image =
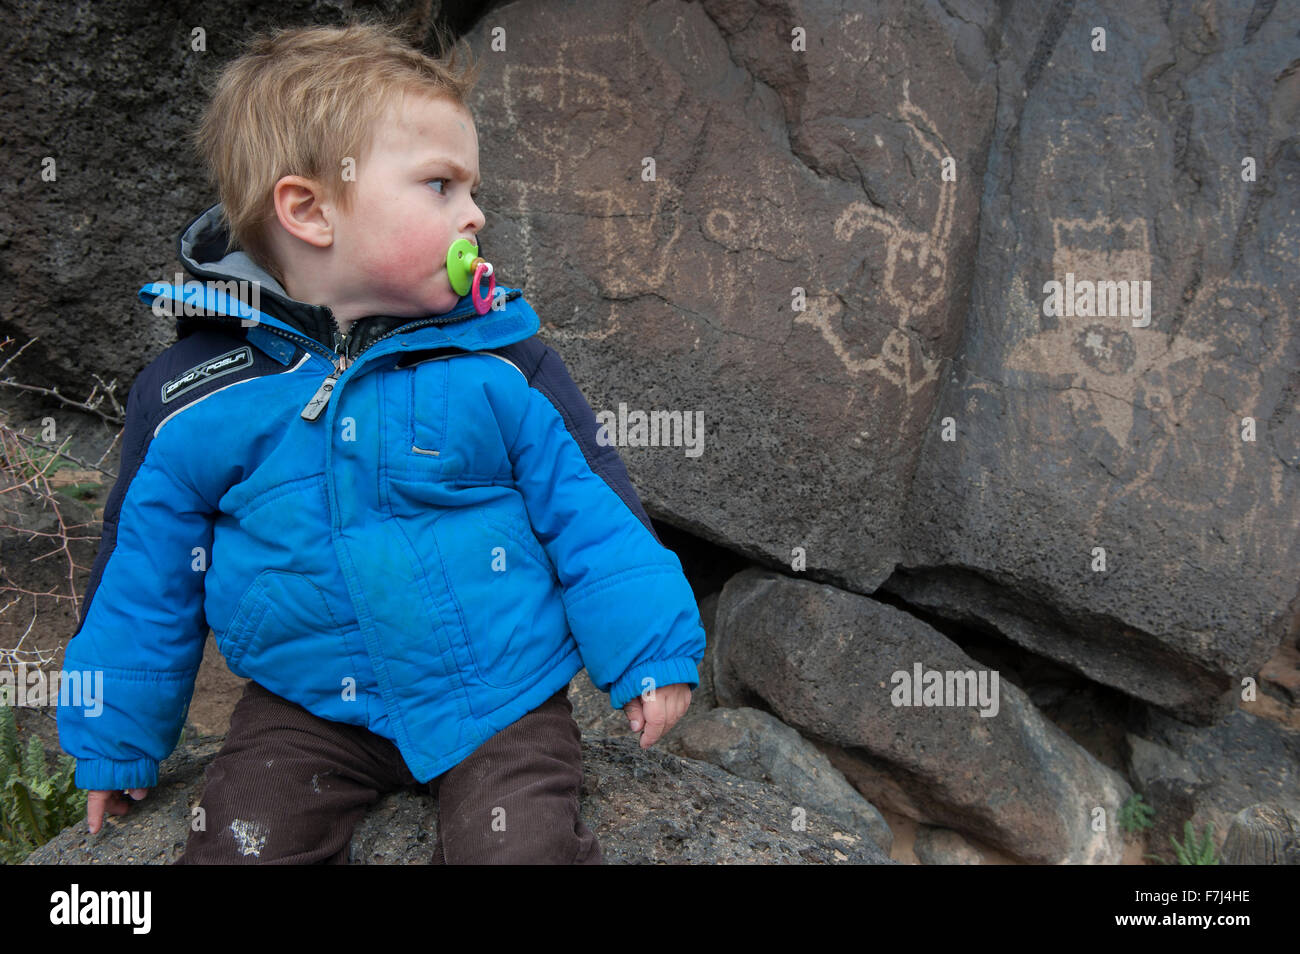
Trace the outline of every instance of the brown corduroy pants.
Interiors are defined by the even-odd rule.
[[[347,864],[353,829],[382,794],[404,787],[419,786],[394,743],[362,727],[326,720],[250,681],[234,711],[224,746],[207,769],[201,808],[202,830],[191,831],[186,849],[175,864]],[[487,741],[458,764],[427,783],[427,790],[438,798],[439,822],[432,864],[603,864],[597,839],[578,816],[582,775],[580,733],[565,688]]]

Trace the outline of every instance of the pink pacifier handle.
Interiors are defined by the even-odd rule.
[[[491,307],[495,292],[495,280],[494,271],[488,262],[480,262],[475,269],[471,286],[472,301],[479,316],[485,314]],[[488,290],[486,299],[480,296],[480,283],[481,277],[485,272],[488,280]]]

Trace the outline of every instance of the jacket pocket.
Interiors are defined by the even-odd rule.
[[[225,634],[218,635],[217,644],[232,672],[246,678],[256,678],[254,671],[268,653],[275,653],[279,665],[281,655],[299,653],[308,656],[306,643],[310,643],[316,654],[326,650],[327,645],[321,634],[335,632],[337,624],[320,589],[300,574],[291,571],[268,569],[260,572],[241,598]]]
[[[444,517],[435,524],[444,571],[459,610],[469,656],[479,681],[490,688],[505,689],[537,677],[572,647],[557,577],[544,549],[528,529],[501,517],[470,511]]]
[[[240,667],[250,642],[260,630],[269,607],[265,589],[265,570],[253,582],[242,596],[227,628],[224,633],[216,634],[218,647],[232,672],[247,677]]]

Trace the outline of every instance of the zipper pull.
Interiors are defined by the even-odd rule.
[[[338,378],[344,367],[345,358],[341,358],[339,363],[330,374],[322,383],[313,397],[302,410],[300,416],[304,419],[312,421],[316,420],[327,405]]]
[[[328,403],[339,376],[352,362],[347,353],[347,335],[334,330],[333,335],[334,349],[339,356],[333,371],[322,383],[313,397],[302,410],[300,415],[304,420],[317,420]]]

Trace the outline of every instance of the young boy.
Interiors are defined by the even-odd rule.
[[[182,863],[346,863],[353,826],[384,791],[424,782],[440,800],[435,863],[514,862],[601,863],[600,846],[578,816],[582,749],[565,690],[583,666],[649,746],[686,711],[704,648],[703,628],[679,559],[659,542],[614,448],[598,443],[596,418],[555,352],[538,338],[539,319],[517,290],[498,283],[494,308],[481,315],[449,286],[447,248],[480,230],[477,134],[464,100],[476,72],[418,53],[385,27],[286,30],[263,38],[224,69],[197,138],[222,200],[185,228],[178,249],[188,271],[209,285],[148,284],[139,294],[157,312],[176,315],[179,340],[142,371],[129,394],[121,473],[105,507],[103,539],[64,670],[105,672],[101,715],[70,705],[58,712],[61,745],[78,760],[76,783],[89,791],[90,831],[157,783],[157,764],[173,750],[184,722],[209,625],[232,671],[251,680],[212,765]]]

